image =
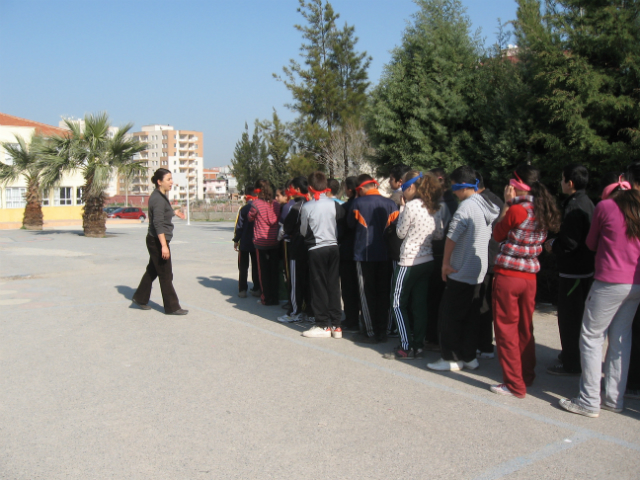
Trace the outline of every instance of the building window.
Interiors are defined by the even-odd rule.
[[[26,198],[25,200],[26,192],[26,187],[14,187],[12,188],[6,188],[6,208],[24,208],[26,204]]]
[[[6,149],[5,148],[5,152],[4,163],[8,165],[12,165],[13,163],[13,159]],[[9,143],[6,145],[17,149],[21,148],[19,147],[21,146],[17,143]]]
[[[50,192],[48,191],[45,191],[41,192],[41,202],[42,206],[49,206],[50,204]]]
[[[83,187],[77,187],[76,190],[76,205],[84,205],[83,196]]]
[[[55,191],[56,194],[54,200],[54,205],[59,206],[72,205],[72,187],[61,187]]]

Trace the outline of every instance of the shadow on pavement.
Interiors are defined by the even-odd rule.
[[[115,287],[117,289],[118,293],[128,300],[132,300],[134,294],[136,290],[128,286],[119,285]],[[164,307],[150,300],[148,304],[152,309],[164,314]],[[139,307],[132,303],[128,308],[135,309],[139,309]]]

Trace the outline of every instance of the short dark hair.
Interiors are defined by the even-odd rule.
[[[249,195],[253,196],[254,191],[254,187],[252,186],[247,186],[245,189],[245,195]]]
[[[355,191],[355,189],[357,186],[357,177],[353,176],[349,176],[343,181],[344,190],[351,190]]]
[[[476,178],[478,181],[478,189],[481,190],[485,189],[485,186],[483,178],[480,172],[476,170],[475,175],[476,173]]]
[[[358,176],[356,180],[356,188],[362,184],[362,183],[367,182],[373,180],[373,179],[374,178],[367,174],[362,174]]]
[[[340,185],[339,181],[333,178],[328,180],[328,188],[330,189],[333,196],[337,196],[339,194],[340,190]]]
[[[308,179],[308,183],[310,187],[317,191],[322,191],[327,189],[327,179],[323,172],[315,171],[309,175]]]
[[[389,172],[390,177],[392,177],[397,181],[398,181],[402,180],[404,176],[407,172],[411,170],[412,169],[408,166],[404,164],[396,164],[391,167],[391,168]]]
[[[449,182],[449,178],[445,171],[442,167],[437,167],[430,170],[429,169],[429,173],[431,173],[435,175],[446,190],[447,186],[448,187]]]
[[[154,173],[154,174],[151,179],[152,182],[157,189],[158,185],[158,181],[162,181],[167,174],[171,174],[171,173],[168,169],[162,168],[158,168]]]
[[[306,195],[308,192],[308,182],[307,177],[303,176],[299,176],[291,180],[291,186],[296,189],[298,189],[301,193]]]
[[[476,171],[471,167],[467,165],[456,168],[451,174],[450,177],[453,182],[457,184],[475,184],[477,179],[476,175]]]
[[[573,185],[576,190],[582,190],[586,188],[589,180],[589,176],[587,168],[582,165],[578,164],[571,164],[564,167],[562,173],[565,183],[572,181]]]

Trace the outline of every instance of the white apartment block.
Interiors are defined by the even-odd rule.
[[[143,164],[149,169],[147,175],[134,178],[129,182],[123,178],[119,179],[118,195],[124,195],[127,183],[129,187],[129,194],[138,195],[149,195],[154,189],[150,179],[157,168],[165,168],[171,171],[174,181],[174,186],[169,195],[169,200],[186,201],[188,194],[190,201],[203,199],[203,132],[186,130],[175,130],[173,126],[156,124],[142,127],[142,131],[132,133],[131,137],[148,144],[148,149],[142,152],[136,158],[143,161]]]

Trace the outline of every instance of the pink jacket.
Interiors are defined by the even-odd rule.
[[[586,244],[588,248],[596,252],[595,261],[595,279],[604,282],[618,284],[640,284],[640,243],[637,239],[629,240],[626,234],[626,225],[623,214],[613,199],[608,199],[600,202],[595,209],[589,233],[586,239]]]

